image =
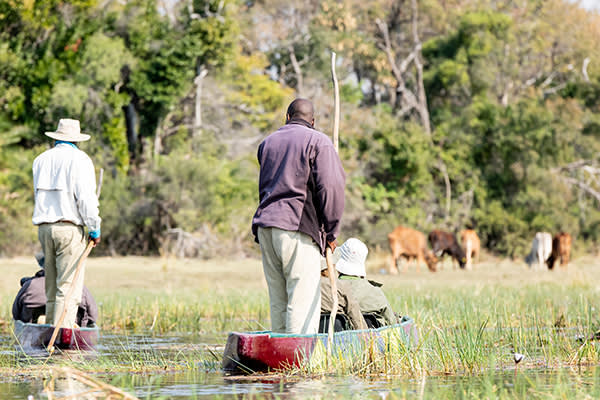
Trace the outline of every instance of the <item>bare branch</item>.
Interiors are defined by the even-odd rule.
[[[403,116],[410,112],[414,107],[414,106],[410,105],[412,106],[405,106],[401,108],[398,112],[398,115],[402,117]]]
[[[560,179],[572,185],[577,186],[585,192],[593,196],[596,200],[600,202],[600,192],[597,191],[584,182],[581,181],[574,178],[566,177],[561,175],[557,175],[559,179]]]
[[[423,67],[420,60],[421,44],[418,34],[418,12],[416,0],[412,0],[412,20],[413,50],[398,65],[391,44],[388,25],[380,19],[376,19],[375,22],[383,37],[384,41],[383,45],[378,45],[386,54],[393,75],[397,83],[396,91],[400,96],[402,107],[400,111],[400,115],[405,115],[414,108],[417,112],[427,135],[431,136],[431,125],[430,125],[428,108],[423,81]],[[406,86],[406,82],[403,76],[412,62],[415,66],[417,87],[416,92],[412,91]]]
[[[593,162],[590,160],[579,160],[574,162],[573,162],[561,167],[557,167],[550,170],[553,172],[566,171],[570,171],[575,170],[587,165],[589,165]]]
[[[387,56],[393,74],[399,85],[403,87],[405,86],[404,80],[401,72],[397,65],[396,66],[395,58],[392,51],[391,44],[389,36],[389,32],[387,24],[383,21],[377,18],[375,22],[376,23],[384,38],[384,50]]]
[[[600,202],[600,192],[590,185],[593,183],[599,184],[600,180],[600,168],[595,166],[595,160],[579,160],[563,166],[552,168],[550,171],[561,180],[573,186],[579,187],[580,189],[594,197],[598,201]],[[580,179],[575,178],[561,174],[561,172],[571,173],[569,174],[579,173]],[[586,181],[584,173],[588,173],[588,178]]]
[[[549,74],[549,76],[541,83],[540,87],[543,88],[551,84],[554,78],[558,73],[555,71],[554,71]]]
[[[564,82],[551,88],[543,92],[544,97],[553,94],[566,87],[567,83],[568,82]]]
[[[589,64],[590,60],[590,58],[588,57],[586,57],[583,62],[582,68],[582,72],[585,82],[589,83],[590,81],[587,71],[587,68]]]
[[[409,65],[412,61],[416,59],[417,55],[417,49],[416,49],[408,55],[401,63],[399,69],[401,73],[407,72],[406,71]]]
[[[290,53],[290,58],[294,72],[296,76],[296,83],[297,81],[296,89],[298,96],[302,97],[304,93],[303,80],[303,76],[301,68],[298,62],[295,54],[295,50],[292,44],[289,44],[288,49]]]
[[[419,101],[419,105],[418,109],[426,132],[429,136],[431,133],[431,127],[430,125],[428,108],[426,96],[423,80],[423,67],[420,59],[420,55],[422,46],[418,34],[418,9],[416,0],[412,0],[412,21],[413,35],[415,58],[414,60],[417,71],[417,80],[418,88],[417,97]]]

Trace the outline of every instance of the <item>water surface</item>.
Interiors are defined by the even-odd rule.
[[[579,370],[572,368],[486,371],[478,375],[459,375],[418,378],[378,376],[368,377],[349,376],[308,379],[283,378],[275,375],[242,378],[224,376],[219,369],[218,361],[206,361],[206,353],[209,349],[216,354],[222,354],[223,337],[196,337],[189,335],[155,337],[144,335],[103,335],[95,353],[77,354],[95,361],[124,365],[131,363],[144,363],[145,358],[155,363],[162,359],[196,363],[193,369],[184,371],[168,370],[159,372],[111,373],[91,374],[96,378],[119,388],[142,399],[227,399],[260,398],[271,399],[342,398],[381,399],[412,398],[559,398],[600,398],[600,368],[591,367]],[[58,398],[72,396],[80,399],[88,388],[74,379],[31,376],[24,373],[0,376],[0,399],[27,399],[29,395],[35,399]],[[30,366],[42,363],[44,358],[22,360]],[[4,350],[11,338],[0,337]],[[75,357],[72,353],[58,357]]]

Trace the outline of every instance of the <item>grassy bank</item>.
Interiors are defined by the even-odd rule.
[[[519,368],[557,367],[596,364],[600,361],[600,354],[594,341],[578,340],[587,337],[600,327],[597,310],[600,304],[600,283],[595,277],[600,269],[600,264],[595,258],[580,258],[564,269],[540,272],[529,271],[523,263],[486,258],[472,271],[454,270],[448,263],[442,271],[434,274],[423,269],[418,274],[411,265],[407,273],[396,276],[378,274],[385,264],[385,255],[370,256],[368,268],[371,278],[380,281],[394,309],[415,319],[420,333],[420,345],[410,347],[396,346],[386,354],[336,362],[334,373],[368,375],[383,373],[417,376],[453,374],[478,374],[488,371],[514,368],[513,352],[526,355]],[[125,339],[130,335],[196,337],[191,341],[202,342],[208,336],[214,344],[224,344],[227,332],[234,330],[261,330],[269,327],[268,295],[259,260],[205,261],[129,257],[125,258],[90,258],[86,275],[86,284],[95,296],[100,308],[100,321],[104,334],[116,334]],[[104,370],[128,368],[133,370],[147,368],[218,368],[218,355],[204,346],[190,346],[178,351],[151,348],[140,352],[133,346],[124,346],[122,353],[109,359],[84,360],[83,368]],[[1,259],[0,273],[4,274],[0,285],[1,319],[10,321],[9,311],[20,277],[35,273],[36,267],[33,258]],[[23,362],[5,355],[0,357],[0,366],[7,368]],[[3,331],[8,334],[11,324],[4,324]]]

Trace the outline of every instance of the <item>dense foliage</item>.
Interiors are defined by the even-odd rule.
[[[533,234],[539,230],[571,232],[580,251],[595,249],[600,239],[600,171],[597,158],[600,145],[600,17],[566,0],[504,1],[431,0],[311,1],[295,5],[281,1],[195,0],[167,3],[155,0],[112,1],[0,0],[0,254],[26,253],[36,247],[36,232],[30,221],[32,202],[30,167],[33,158],[52,143],[42,133],[55,127],[59,117],[76,117],[94,138],[81,146],[105,172],[101,203],[104,244],[99,250],[117,254],[153,254],[165,252],[201,257],[257,251],[248,228],[257,200],[256,145],[283,121],[284,109],[294,96],[309,97],[317,105],[317,128],[329,133],[332,119],[332,94],[329,67],[330,50],[338,53],[337,72],[341,82],[342,110],[340,153],[348,175],[347,202],[342,237],[359,236],[371,244],[385,246],[387,233],[398,223],[422,230],[476,228],[489,251],[521,258]]]

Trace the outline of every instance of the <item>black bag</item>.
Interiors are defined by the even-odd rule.
[[[334,332],[337,332],[347,330],[351,330],[352,328],[350,324],[349,320],[346,315],[337,313],[336,318],[334,324]],[[329,324],[330,318],[330,313],[325,314],[321,314],[320,318],[319,327],[319,333],[328,333]]]

